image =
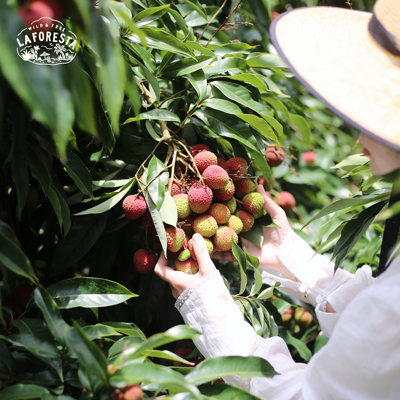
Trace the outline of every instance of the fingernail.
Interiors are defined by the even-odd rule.
[[[200,235],[201,236],[199,233],[195,233],[192,237],[192,238],[194,241],[194,242],[198,243],[200,239]]]

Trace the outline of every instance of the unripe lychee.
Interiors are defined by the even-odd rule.
[[[229,176],[226,170],[221,167],[217,165],[211,165],[206,168],[202,174],[204,181],[210,188],[215,189],[220,189],[224,187],[228,184],[229,180]]]
[[[285,153],[283,149],[275,146],[270,146],[266,149],[266,153],[267,161],[270,167],[275,167],[280,165],[283,161],[285,157]]]
[[[226,226],[220,226],[217,230],[214,237],[213,238],[213,242],[216,249],[224,251],[231,250],[232,248],[232,239],[237,245],[238,241],[238,237],[236,233],[233,229]]]
[[[227,206],[223,204],[219,203],[215,203],[210,206],[210,207],[207,212],[210,215],[215,219],[218,225],[221,225],[227,223],[231,215],[231,214]]]
[[[210,215],[206,214],[198,217],[194,220],[193,224],[193,228],[195,232],[200,234],[204,237],[209,237],[213,236],[216,232],[218,227],[217,221]]]
[[[177,208],[178,218],[180,219],[184,219],[190,215],[191,211],[191,209],[189,205],[188,195],[183,193],[173,195],[173,199],[175,203]]]
[[[247,162],[244,158],[240,157],[235,157],[227,160],[226,165],[228,169],[229,175],[233,180],[234,180],[238,179],[246,174],[249,166],[248,166]]]
[[[179,253],[178,260],[181,261],[185,261],[191,257],[191,251],[190,253],[189,249],[185,249],[183,250]]]
[[[252,192],[245,195],[243,199],[243,205],[244,209],[254,215],[255,214],[259,213],[263,208],[264,204],[264,198],[260,193],[256,192]]]
[[[173,180],[172,182],[171,191],[171,196],[173,196],[181,193],[181,187],[177,182]],[[172,178],[169,178],[168,183],[168,188],[170,183]]]
[[[230,200],[224,203],[228,208],[230,210],[231,214],[234,214],[236,210],[237,206],[237,203],[236,199],[232,197]]]
[[[191,155],[194,156],[200,152],[204,150],[208,151],[210,150],[208,146],[204,144],[195,144],[197,145],[192,146],[190,150]]]
[[[294,308],[290,307],[289,308],[285,310],[281,317],[282,319],[283,325],[288,324],[288,322],[292,319],[293,315],[293,309]]]
[[[254,216],[248,212],[243,210],[239,210],[236,214],[241,220],[243,224],[243,228],[242,231],[243,233],[248,231],[253,227],[255,220]]]
[[[253,215],[255,219],[262,218],[260,217],[264,216],[264,210],[262,207],[262,209]]]
[[[279,206],[285,210],[288,210],[292,208],[296,205],[296,201],[294,197],[291,193],[286,191],[281,191],[278,195],[275,201]]]
[[[241,233],[243,229],[243,223],[239,217],[235,215],[231,215],[227,223],[227,226],[235,231],[236,233],[237,234]]]
[[[197,273],[199,268],[197,263],[198,262],[191,258],[188,259],[184,261],[179,261],[177,258],[174,265],[176,270],[179,271],[189,274],[195,274]]]
[[[145,249],[139,249],[134,253],[133,260],[135,270],[140,273],[145,273],[153,270],[155,266],[156,262],[156,258],[154,254],[151,253]]]
[[[257,187],[257,185],[255,181],[249,178],[246,178],[242,179],[238,179],[235,183],[235,197],[240,198],[241,198],[247,194],[255,191]]]
[[[213,197],[213,193],[211,189],[206,185],[202,185],[199,183],[194,183],[190,188],[188,194],[188,198],[190,207],[192,211],[198,214],[204,213],[210,207]]]
[[[204,240],[206,244],[208,252],[211,255],[213,253],[214,247],[213,243],[208,238],[204,238]],[[195,260],[197,260],[194,250],[193,246],[193,242],[191,238],[188,243],[188,248],[191,254],[191,257]]]
[[[169,226],[164,230],[166,231],[167,241],[167,249],[172,252],[176,252],[180,250],[182,247],[184,243],[185,239],[185,233],[182,228],[177,228],[170,226]]]
[[[202,173],[208,166],[213,165],[217,165],[217,156],[213,153],[209,151],[205,150],[198,152],[194,157],[194,161],[200,173]]]
[[[145,212],[147,208],[146,202],[142,196],[130,195],[129,195],[123,200],[122,207],[126,218],[131,219],[137,219],[141,217]]]
[[[307,152],[303,152],[301,155],[306,164],[310,165],[315,163],[317,156],[315,152],[313,151],[306,151]]]
[[[228,182],[223,188],[214,190],[214,197],[216,200],[223,201],[227,201],[231,199],[234,194],[235,190],[235,186],[232,180],[230,178]]]

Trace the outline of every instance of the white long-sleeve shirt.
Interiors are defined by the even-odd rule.
[[[264,271],[263,280],[268,283],[282,281],[281,288],[316,305],[316,314],[323,331],[329,338],[328,343],[313,356],[308,364],[294,362],[283,338],[275,337],[265,339],[257,335],[252,327],[244,319],[217,271],[202,278],[199,284],[189,288],[178,298],[176,305],[186,323],[203,333],[195,341],[196,346],[206,358],[225,355],[254,355],[266,359],[279,374],[271,378],[241,379],[238,375],[224,378],[228,383],[243,387],[262,399],[277,400],[303,399],[312,400],[400,399],[400,257],[395,258],[387,270],[377,278],[372,278],[370,267],[364,266],[353,275],[343,270],[335,271],[328,258],[315,254],[307,244],[292,232],[281,247],[280,258],[287,268],[299,279],[300,283],[282,279]],[[324,308],[327,300],[337,313],[327,313]]]

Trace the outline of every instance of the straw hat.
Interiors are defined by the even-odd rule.
[[[372,13],[332,7],[308,7],[296,9],[283,14],[274,21],[270,29],[271,39],[282,58],[303,85],[344,120],[362,132],[400,151],[400,0],[378,0]]]

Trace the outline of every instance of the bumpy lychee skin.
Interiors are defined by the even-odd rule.
[[[155,255],[149,252],[148,250],[144,249],[139,249],[134,253],[133,260],[135,270],[140,273],[145,273],[153,270],[156,264],[156,259]]]
[[[281,148],[274,146],[270,146],[266,149],[266,153],[267,161],[270,167],[275,167],[280,165],[283,161],[285,157],[285,151]]]
[[[172,181],[171,191],[170,189],[171,196],[174,196],[181,193],[182,191],[181,187],[176,181]],[[171,181],[171,178],[169,178],[168,183],[168,188]]]
[[[264,204],[264,198],[260,193],[256,192],[252,192],[245,195],[243,199],[243,205],[244,209],[254,215],[255,214],[259,213],[263,208]]]
[[[215,189],[221,189],[227,185],[229,181],[229,176],[226,170],[221,167],[217,165],[211,165],[206,168],[202,174],[203,178],[205,182],[210,188]]]
[[[171,252],[176,252],[180,250],[183,246],[185,239],[185,233],[182,228],[177,228],[170,226],[165,229],[166,230],[167,242],[167,249]]]
[[[224,251],[231,250],[232,248],[232,239],[237,245],[238,241],[238,237],[236,233],[233,229],[226,226],[220,226],[217,231],[214,237],[213,238],[213,242],[216,249]]]
[[[213,153],[209,151],[205,150],[198,152],[194,157],[194,161],[200,173],[202,173],[208,166],[213,165],[217,165],[217,156]]]
[[[243,223],[239,217],[235,215],[231,215],[227,223],[227,226],[235,231],[236,234],[240,234],[242,232],[243,228]]]
[[[216,189],[212,192],[214,192],[214,199],[221,201],[226,201],[230,200],[233,196],[235,192],[235,186],[232,180],[230,178],[227,184],[227,185],[220,189]]]
[[[207,238],[204,238],[204,240],[206,244],[208,252],[210,255],[212,254],[214,250],[214,246],[212,242],[212,241]],[[195,260],[197,260],[194,250],[193,246],[193,242],[191,238],[188,243],[188,248],[191,254],[191,257]]]
[[[285,210],[288,210],[296,206],[296,201],[294,197],[291,193],[286,191],[283,191],[278,194],[278,196],[275,201],[279,206]]]
[[[210,207],[207,212],[210,215],[216,220],[218,225],[221,225],[227,223],[231,215],[231,214],[227,206],[221,203],[215,203],[210,206]]]
[[[206,185],[202,185],[199,183],[194,183],[190,188],[188,194],[188,198],[190,207],[192,211],[198,214],[204,213],[210,207],[213,197],[213,193],[211,189]]]
[[[190,150],[191,155],[194,156],[200,152],[204,150],[208,151],[210,150],[208,146],[204,144],[195,144],[197,145],[192,146]]]
[[[241,198],[247,194],[255,191],[257,187],[257,185],[254,180],[253,180],[249,178],[243,178],[245,179],[240,179],[235,182],[235,195],[237,198]]]
[[[191,211],[189,204],[188,195],[183,193],[179,193],[181,194],[174,195],[173,198],[177,208],[178,218],[180,219],[184,219],[190,215]]]
[[[242,231],[243,233],[248,231],[253,227],[255,220],[253,215],[248,212],[243,210],[239,210],[236,214],[241,220],[243,224],[243,228]]]
[[[219,157],[217,159],[217,164],[223,168],[228,171],[228,168],[226,160],[223,159]]]
[[[244,158],[240,157],[235,157],[228,160],[227,159],[226,165],[228,169],[229,175],[233,180],[239,179],[239,178],[244,176],[247,172],[248,168],[249,167],[247,162]]]
[[[178,256],[178,260],[181,261],[185,261],[191,257],[191,253],[189,249],[185,249],[181,251]]]
[[[193,228],[195,232],[200,234],[204,237],[212,237],[216,232],[218,228],[218,226],[217,222],[214,217],[211,216],[211,215],[205,214],[196,218],[193,223]]]
[[[126,218],[131,219],[137,219],[141,217],[145,212],[147,208],[146,202],[142,196],[130,195],[129,195],[123,200],[122,207]]]
[[[228,208],[230,210],[231,214],[234,214],[236,210],[237,206],[237,202],[235,198],[233,196],[230,200],[224,203]]]
[[[191,258],[188,259],[184,261],[180,261],[177,259],[174,264],[175,270],[183,272],[187,274],[195,274],[197,273],[199,268],[198,265],[197,261]]]

